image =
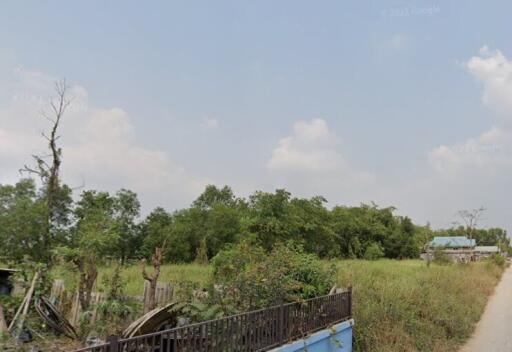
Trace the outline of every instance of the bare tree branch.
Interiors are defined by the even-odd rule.
[[[45,228],[41,231],[43,235],[42,241],[49,247],[51,243],[53,232],[52,228],[58,213],[58,196],[60,188],[60,181],[59,172],[60,172],[62,149],[56,144],[59,138],[58,131],[61,120],[72,100],[67,97],[68,87],[65,80],[55,82],[55,88],[56,98],[50,101],[51,116],[43,110],[40,115],[52,123],[49,133],[43,132],[41,134],[48,143],[49,155],[32,155],[37,167],[30,167],[26,165],[19,171],[39,176],[45,188],[47,214]],[[50,159],[48,162],[44,159]]]
[[[482,206],[480,208],[469,210],[460,210],[457,215],[462,219],[468,230],[470,239],[473,239],[474,232],[479,223],[483,218],[484,213],[487,209]]]

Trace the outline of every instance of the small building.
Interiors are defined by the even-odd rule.
[[[426,251],[420,256],[426,260],[429,255],[433,256],[433,251],[440,250],[452,260],[455,262],[467,262],[475,260],[474,254],[474,250],[476,246],[476,241],[463,236],[452,236],[448,237],[434,237],[434,239],[427,244]]]
[[[500,254],[500,251],[498,246],[476,246],[474,250],[474,255],[477,260],[481,259],[486,258],[494,254]]]

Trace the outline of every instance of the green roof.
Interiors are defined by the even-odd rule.
[[[428,244],[432,247],[453,248],[458,248],[463,247],[467,248],[476,246],[476,241],[473,239],[469,239],[463,236],[453,236],[451,237],[436,237]]]

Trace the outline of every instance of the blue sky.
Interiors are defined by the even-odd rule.
[[[126,186],[138,191],[147,210],[159,204],[173,210],[191,202],[205,183],[230,184],[242,196],[256,189],[272,190],[283,186],[302,196],[322,194],[333,203],[356,204],[373,200],[382,205],[397,205],[400,213],[412,215],[417,222],[431,221],[435,226],[450,226],[458,209],[487,206],[486,224],[512,228],[504,192],[512,175],[509,135],[512,112],[507,103],[512,98],[508,57],[512,57],[510,18],[512,4],[504,1],[382,1],[359,2],[321,1],[228,1],[204,2],[72,1],[4,1],[0,6],[0,134],[0,182],[13,182],[17,168],[40,146],[33,135],[45,126],[33,120],[51,92],[51,81],[65,76],[83,108],[63,126],[65,176],[68,182],[112,190]],[[143,184],[150,177],[151,188]]]

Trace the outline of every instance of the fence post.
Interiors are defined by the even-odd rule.
[[[351,284],[348,288],[349,298],[349,317],[352,318],[352,297],[353,289]]]
[[[119,352],[118,343],[118,336],[114,335],[112,335],[108,337],[109,348],[109,352]]]
[[[281,344],[284,340],[284,306],[282,303],[279,308],[279,312],[278,329],[278,339]]]

